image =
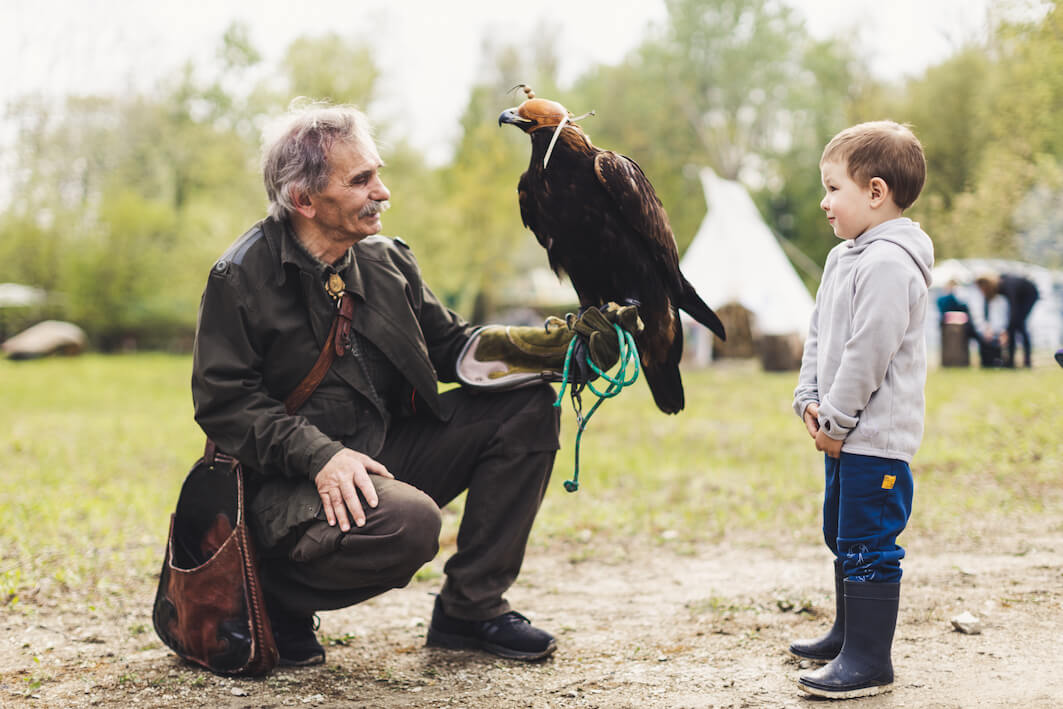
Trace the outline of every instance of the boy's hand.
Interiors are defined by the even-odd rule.
[[[815,440],[819,431],[818,414],[818,404],[812,403],[806,407],[803,418],[807,430],[811,438]]]
[[[817,450],[823,452],[828,456],[832,458],[839,458],[843,443],[843,441],[831,438],[824,431],[820,430],[815,437],[815,445]]]

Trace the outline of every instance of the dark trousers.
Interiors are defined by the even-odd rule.
[[[823,532],[825,541],[837,559],[842,560],[846,579],[850,581],[897,583],[901,578],[900,560],[906,555],[904,549],[896,544],[896,539],[906,526],[911,511],[914,483],[908,464],[900,460],[860,455],[842,452],[840,458],[825,457],[825,491],[823,507]]]
[[[445,564],[446,581],[440,594],[445,612],[457,618],[482,621],[510,610],[503,594],[517,578],[532,525],[546,490],[558,444],[559,410],[553,407],[554,389],[544,385],[500,393],[472,392],[460,388],[444,393],[445,404],[454,412],[446,423],[424,415],[395,421],[377,458],[397,479],[372,477],[380,499],[377,508],[367,508],[367,523],[346,533],[326,523],[323,512],[299,535],[261,558],[262,582],[268,598],[291,613],[306,615],[315,611],[347,607],[390,589],[405,586],[417,570],[436,555],[441,521],[439,509],[467,490],[465,506],[457,537],[457,551]]]
[[[1031,295],[1026,294],[1022,297],[1017,297],[1010,305],[1011,310],[1006,330],[1008,337],[1008,366],[1016,366],[1015,354],[1016,350],[1016,339],[1021,337],[1023,345],[1024,366],[1031,367],[1031,349],[1032,345],[1027,324],[1028,318],[1037,299],[1036,291]]]

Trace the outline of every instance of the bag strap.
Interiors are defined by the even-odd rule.
[[[336,314],[319,356],[311,370],[285,400],[286,413],[292,414],[299,409],[316,389],[337,356],[342,355],[350,342],[350,330],[353,314],[353,302],[345,290],[341,295]]]
[[[348,346],[350,339],[350,332],[353,315],[353,301],[345,290],[340,297],[336,313],[317,360],[309,372],[284,401],[286,412],[290,415],[295,413],[318,387],[337,356],[341,356]],[[204,459],[212,465],[217,461],[235,464],[235,459],[218,451],[216,444],[208,437],[204,451]]]

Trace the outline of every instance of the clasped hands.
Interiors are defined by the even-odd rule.
[[[830,457],[835,458],[839,458],[843,443],[844,441],[832,438],[825,433],[821,428],[818,421],[818,404],[812,403],[807,406],[804,413],[803,418],[808,434],[814,439],[816,450],[823,452]]]

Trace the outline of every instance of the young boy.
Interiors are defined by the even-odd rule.
[[[824,539],[835,556],[837,617],[833,628],[823,638],[791,644],[792,655],[830,663],[798,680],[801,690],[821,697],[848,698],[877,694],[893,682],[891,647],[897,616],[903,549],[895,543],[909,519],[914,488],[909,464],[922,439],[926,369],[924,327],[933,258],[932,240],[902,212],[917,199],[925,180],[925,160],[921,144],[908,128],[888,120],[855,125],[832,138],[819,161],[825,193],[821,206],[841,243],[830,251],[816,299],[793,405],[819,450],[825,452]]]

